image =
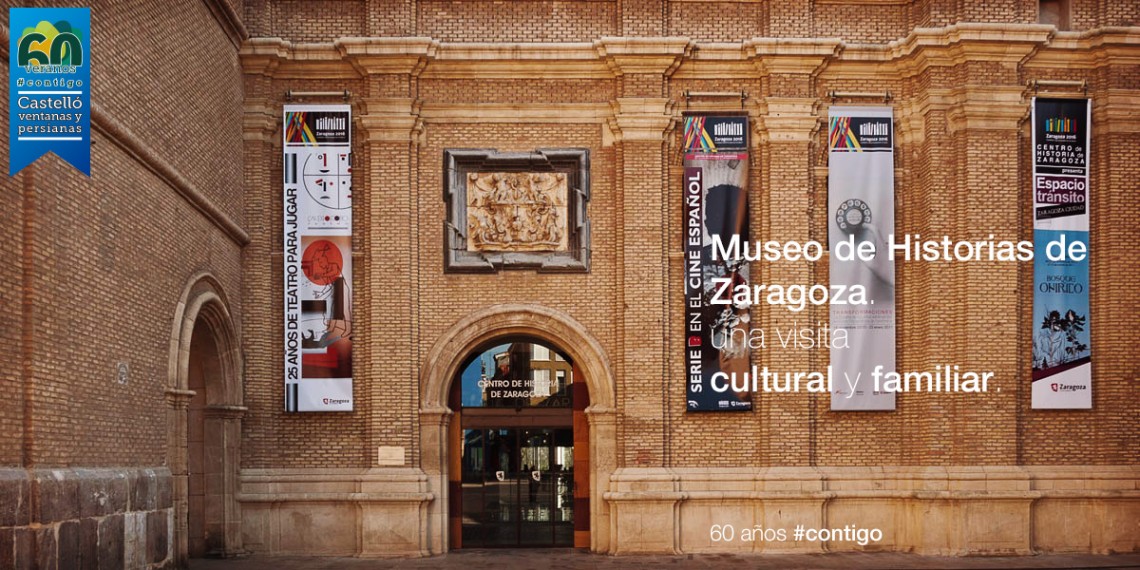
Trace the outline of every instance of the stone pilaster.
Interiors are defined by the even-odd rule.
[[[667,265],[665,248],[666,234],[664,178],[665,174],[664,137],[671,127],[670,102],[663,98],[620,98],[615,104],[615,133],[619,140],[619,190],[618,261],[619,269],[618,306],[622,308],[619,324],[622,347],[617,357],[618,406],[624,417],[622,464],[662,465],[664,461],[664,418],[666,414],[662,394],[665,381],[663,362],[667,362],[665,335],[665,311],[657,300],[667,295],[664,269]]]
[[[419,117],[419,101],[414,98],[416,77],[435,50],[436,43],[420,38],[342,40],[340,47],[357,70],[368,78],[370,95],[361,101],[357,110],[361,132],[354,146],[358,154],[353,163],[361,167],[354,178],[359,215],[354,222],[355,247],[367,258],[367,272],[357,277],[355,305],[357,309],[354,350],[361,350],[356,362],[361,387],[357,391],[366,390],[370,416],[368,433],[370,465],[375,465],[379,446],[408,447],[404,455],[413,466],[417,460],[418,360],[418,274],[417,245],[421,224],[415,223],[417,176],[416,148],[424,126]]]
[[[610,124],[617,146],[618,192],[617,247],[619,326],[619,347],[616,356],[617,406],[623,418],[618,451],[620,465],[665,466],[666,404],[663,390],[668,378],[667,310],[658,300],[668,298],[666,246],[670,224],[667,218],[666,139],[673,126],[672,103],[664,97],[666,81],[692,47],[688,40],[679,38],[606,38],[596,48],[621,82],[620,96],[612,105],[614,114]]]
[[[932,365],[957,364],[964,370],[991,371],[995,374],[984,397],[963,393],[948,396],[956,408],[970,407],[971,415],[955,414],[960,423],[954,440],[962,443],[954,448],[952,463],[1005,465],[1017,463],[1017,420],[1015,410],[1021,392],[1028,399],[1029,378],[1021,375],[1020,357],[1029,347],[1030,337],[1021,333],[1030,327],[1019,321],[1009,307],[1018,307],[1023,293],[1018,286],[1019,271],[1033,266],[1010,262],[969,261],[952,263],[964,302],[953,307],[960,321],[961,352],[952,359],[931,353]],[[948,111],[948,131],[963,145],[963,169],[955,183],[957,215],[952,240],[1019,240],[1019,214],[1030,198],[1020,190],[1023,175],[1018,163],[1022,145],[1029,142],[1019,136],[1020,125],[1028,115],[1028,103],[1022,99],[1023,86],[1006,83],[1017,79],[1013,74],[1005,77],[987,76],[992,85],[966,85]],[[941,284],[936,277],[931,285],[936,292]],[[985,448],[968,443],[987,440]],[[971,74],[971,80],[988,80]]]
[[[221,543],[222,551],[215,554],[228,558],[247,554],[242,545],[242,524],[240,504],[236,499],[240,489],[239,472],[241,456],[241,422],[247,410],[244,406],[220,405],[211,405],[204,408],[204,455],[206,504],[205,515],[205,527],[209,537],[207,545]]]
[[[927,89],[929,127],[939,131],[941,136],[926,132],[931,158],[928,171],[934,181],[931,194],[931,227],[926,239],[940,239],[944,234],[954,240],[1021,240],[1021,214],[1029,196],[1018,190],[1029,175],[1021,165],[1022,146],[1029,143],[1021,134],[1029,111],[1017,67],[1047,39],[1051,30],[1030,26],[998,38],[983,27],[964,26],[955,41],[928,49],[925,72],[940,86]],[[1008,308],[1019,306],[1024,293],[1019,286],[1019,273],[1033,266],[1010,262],[971,261],[946,263],[930,280],[929,289],[941,308],[927,317],[941,325],[931,328],[926,365],[958,365],[964,370],[995,373],[984,398],[964,393],[914,398],[958,420],[952,441],[948,443],[938,421],[918,419],[917,431],[929,434],[925,439],[945,449],[947,463],[958,465],[1006,465],[1018,462],[1018,424],[1017,403],[1021,395],[1028,399],[1028,362],[1019,363],[1030,342],[1028,334],[1031,324],[1021,322]],[[986,447],[969,443],[988,440]]]
[[[812,239],[826,243],[826,235],[812,234],[813,211],[827,204],[815,204],[813,197],[815,178],[812,157],[817,150],[816,136],[821,125],[819,102],[815,95],[815,78],[823,67],[839,51],[836,40],[759,40],[746,41],[746,49],[764,80],[767,97],[755,137],[761,158],[759,215],[754,215],[751,230],[752,239],[805,243]],[[768,434],[763,443],[765,461],[776,466],[804,466],[813,463],[814,401],[817,396],[802,392],[760,398],[761,415]],[[827,281],[826,266],[804,261],[794,262],[760,263],[754,282],[787,285],[798,284],[806,286]],[[797,314],[782,306],[764,304],[753,308],[754,318],[774,341],[776,329],[787,331],[794,324],[812,326],[818,321],[826,321],[826,308],[810,308]],[[823,351],[781,347],[777,340],[774,348],[753,357],[777,373],[825,369],[827,363],[817,356]]]
[[[820,125],[815,98],[770,96],[767,100],[767,113],[761,116],[761,129],[757,137],[762,158],[760,215],[754,217],[752,235],[758,240],[792,241],[801,243],[820,238],[811,234],[811,221],[815,205],[812,200],[813,174],[811,159],[815,146],[814,138]],[[802,392],[760,398],[761,411],[768,434],[765,455],[773,465],[807,465],[811,462],[812,410],[812,395]],[[774,344],[772,349],[755,356],[771,370],[779,373],[817,370],[811,355],[817,351],[782,347],[776,339],[775,330],[787,331],[794,323],[811,326],[815,321],[810,310],[797,315],[783,306],[763,304],[751,310]],[[826,270],[820,275],[818,266],[806,261],[794,262],[758,263],[756,283],[809,286],[818,282],[826,282]]]
[[[168,406],[167,413],[169,429],[168,433],[167,460],[172,476],[172,506],[174,510],[174,526],[171,538],[177,542],[172,549],[176,564],[183,566],[187,563],[186,556],[188,549],[188,521],[187,517],[188,507],[188,453],[187,446],[188,436],[187,409],[196,392],[191,390],[168,388],[165,392]]]
[[[615,553],[616,545],[611,534],[611,505],[604,497],[610,486],[611,475],[616,471],[618,463],[617,448],[614,444],[617,432],[617,416],[614,408],[592,405],[586,409],[591,441],[598,444],[591,447],[590,468],[590,481],[591,543],[590,548],[592,552],[603,553]]]
[[[357,148],[364,148],[363,158],[354,161],[366,167],[353,179],[367,214],[357,220],[355,233],[362,243],[360,249],[367,258],[368,272],[357,289],[358,328],[357,346],[366,346],[360,368],[363,388],[368,391],[370,402],[369,455],[374,466],[378,446],[410,446],[404,456],[415,462],[415,412],[419,405],[416,385],[418,357],[416,353],[417,317],[416,242],[420,225],[407,222],[415,217],[415,148],[422,125],[418,117],[418,101],[408,97],[369,98],[362,102],[360,119],[363,135]]]
[[[427,492],[431,493],[434,499],[426,507],[426,544],[424,548],[429,554],[440,554],[446,552],[450,543],[448,523],[449,488],[448,473],[448,432],[454,414],[444,406],[434,406],[419,410],[418,419],[420,426],[419,444],[421,453],[420,466],[427,478]]]

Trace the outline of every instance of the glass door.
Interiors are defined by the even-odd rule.
[[[572,430],[545,428],[492,428],[488,429],[465,429],[463,433],[462,486],[462,543],[464,547],[544,547],[573,545],[573,487]]]

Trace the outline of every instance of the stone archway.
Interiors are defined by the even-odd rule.
[[[421,464],[435,498],[428,508],[427,541],[430,553],[444,553],[448,548],[448,429],[453,415],[447,404],[450,387],[464,358],[473,350],[496,338],[511,336],[531,337],[546,341],[563,349],[585,376],[591,401],[586,411],[590,433],[590,503],[591,551],[610,552],[610,511],[603,498],[611,475],[616,468],[615,385],[608,358],[600,344],[574,319],[564,312],[538,305],[522,304],[503,304],[490,306],[472,313],[451,326],[435,343],[424,361],[420,379],[420,428]]]
[[[191,543],[196,542],[195,555],[232,556],[242,553],[240,505],[237,501],[241,430],[241,419],[244,414],[240,346],[224,294],[218,280],[206,273],[199,273],[189,280],[178,303],[172,327],[167,391],[168,411],[168,462],[173,478],[175,560],[184,566],[191,551]],[[191,526],[199,534],[193,542],[190,537]],[[199,504],[191,508],[191,494]],[[191,513],[196,517],[195,524],[190,524]]]

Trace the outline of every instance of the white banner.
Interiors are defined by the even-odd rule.
[[[1054,99],[1034,98],[1032,115],[1034,246],[1034,272],[1032,336],[1032,408],[1067,409],[1088,409],[1092,407],[1089,269],[1089,206],[1091,196],[1088,173],[1088,152],[1091,147],[1091,105],[1089,99]]]
[[[890,107],[832,107],[829,112],[829,221],[830,285],[860,285],[866,288],[868,305],[832,305],[830,309],[830,325],[832,329],[845,329],[848,334],[848,346],[841,348],[832,348],[830,354],[834,380],[831,402],[831,410],[895,410],[895,392],[876,392],[872,376],[876,369],[882,374],[895,372],[895,351],[894,266],[889,257],[889,240],[894,233],[893,140],[893,113]],[[836,245],[846,241],[874,243],[876,254],[871,261],[836,259]]]
[[[351,111],[347,105],[299,105],[284,107],[284,305],[286,408],[288,412],[353,411],[352,360],[352,246]]]

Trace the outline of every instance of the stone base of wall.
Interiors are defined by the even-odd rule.
[[[147,569],[168,568],[174,566],[173,533],[172,476],[167,468],[74,468],[44,469],[0,468],[0,568],[118,568]]]
[[[1025,467],[989,466],[985,467],[923,467],[679,469],[625,468],[614,473],[604,499],[610,505],[610,554],[659,553],[809,553],[847,551],[892,551],[936,555],[1028,555],[1042,553],[1128,553],[1140,551],[1140,466]],[[243,545],[250,551],[269,554],[376,557],[415,557],[431,555],[430,545],[441,543],[442,526],[431,522],[429,507],[435,497],[422,470],[402,469],[302,469],[242,470]],[[792,531],[798,525],[813,529],[876,528],[882,531],[882,540],[861,545],[858,540],[794,541]],[[743,539],[758,529],[785,529],[786,541]],[[713,541],[712,525],[733,534],[732,540]]]
[[[240,500],[242,507],[243,547],[254,553],[289,555],[381,557],[416,557],[429,555],[427,506],[434,496],[428,490],[428,480],[421,470],[406,468],[381,469],[250,469],[242,471]]]
[[[1029,467],[973,467],[772,468],[766,469],[619,469],[611,479],[611,491],[604,495],[611,505],[611,534],[614,554],[735,552],[802,553],[845,551],[898,551],[932,555],[1026,555],[1040,553],[1116,553],[1140,551],[1140,466]],[[816,529],[879,528],[883,540],[862,545],[857,541],[794,541],[793,531],[797,525]],[[786,540],[745,539],[759,529],[785,529]],[[719,535],[733,539],[718,541],[712,525],[718,525]]]

